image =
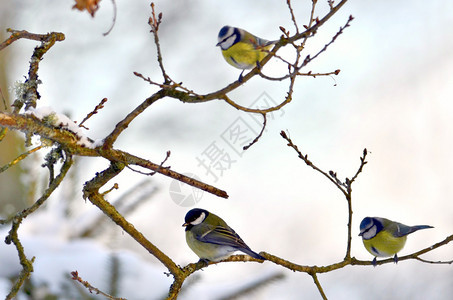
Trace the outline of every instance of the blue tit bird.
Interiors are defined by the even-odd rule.
[[[260,61],[266,56],[271,48],[277,41],[269,41],[258,37],[240,28],[228,26],[223,26],[219,32],[218,37],[218,42],[216,46],[220,46],[224,59],[231,65],[239,69],[243,70],[240,75],[239,81],[242,81],[242,74],[245,69],[251,69],[256,66],[260,67]]]
[[[407,235],[421,229],[433,228],[432,226],[426,225],[409,226],[383,218],[377,217],[365,217],[360,224],[360,232],[359,236],[362,236],[363,243],[368,252],[375,256],[373,263],[374,267],[376,264],[376,257],[389,257],[394,255],[394,262],[397,263],[398,261],[397,253],[403,249],[407,239]]]
[[[216,262],[224,259],[232,255],[236,251],[241,251],[256,259],[265,260],[265,258],[251,250],[234,230],[227,225],[226,222],[216,215],[200,208],[196,208],[189,211],[185,217],[185,222],[182,226],[187,227],[185,228],[186,236],[186,242],[193,252],[199,256],[201,260]]]

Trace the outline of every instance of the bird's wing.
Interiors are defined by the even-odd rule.
[[[197,240],[203,242],[221,245],[230,246],[236,248],[240,248],[249,249],[249,248],[235,231],[231,228],[218,225],[200,235],[196,236]]]
[[[262,48],[269,46],[279,41],[270,41],[253,35],[248,32],[245,31],[244,33],[244,37],[243,37],[246,41],[247,39],[249,43],[253,44],[255,49]]]
[[[402,237],[421,229],[433,228],[432,227],[432,226],[425,225],[409,226],[399,223],[395,223],[396,229],[397,230],[392,231],[394,236],[397,237]]]
[[[264,47],[269,46],[276,43],[278,41],[270,41],[257,37],[256,38],[256,45],[260,47]]]

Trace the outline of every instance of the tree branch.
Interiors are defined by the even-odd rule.
[[[28,278],[33,270],[34,257],[30,260],[26,257],[24,248],[18,236],[18,230],[22,220],[35,211],[45,202],[61,183],[69,170],[73,162],[71,155],[67,155],[59,174],[49,185],[49,186],[39,199],[30,207],[17,214],[10,220],[0,222],[4,224],[12,222],[12,227],[8,235],[5,239],[5,244],[14,244],[17,250],[22,268],[21,272],[16,282],[7,296],[6,299],[13,299],[17,294],[24,281]]]
[[[105,200],[99,190],[102,187],[110,180],[120,173],[124,166],[124,164],[116,162],[111,164],[109,168],[99,173],[91,180],[85,183],[83,190],[83,196],[86,200],[87,198],[114,222],[130,235],[133,238],[149,252],[166,266],[175,278],[180,277],[182,272],[180,268],[166,255],[152,243],[144,237],[142,233],[139,231],[118,212],[115,207]]]
[[[174,171],[168,168],[164,168],[160,165],[120,150],[110,149],[104,149],[104,146],[95,148],[89,148],[78,144],[78,138],[73,132],[44,124],[38,119],[30,115],[24,115],[4,112],[0,112],[0,126],[6,127],[24,132],[28,135],[38,134],[43,138],[50,140],[63,146],[64,150],[73,155],[95,157],[102,157],[112,162],[117,162],[129,165],[137,165],[177,180],[223,198],[228,198],[228,194],[224,191],[208,184]]]

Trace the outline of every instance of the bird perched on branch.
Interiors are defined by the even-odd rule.
[[[432,226],[426,225],[409,226],[383,218],[377,217],[365,217],[360,224],[360,232],[359,236],[362,236],[363,243],[368,252],[375,256],[373,261],[373,265],[376,265],[376,257],[389,257],[394,255],[394,262],[397,263],[398,261],[397,253],[403,249],[407,239],[407,235],[421,229],[433,228]]]
[[[251,250],[243,241],[237,233],[231,228],[218,216],[203,209],[196,208],[191,210],[186,214],[183,226],[186,227],[186,240],[188,245],[202,260],[206,260],[216,262],[231,256],[236,251],[241,251],[256,259],[265,260],[265,258]]]
[[[239,81],[242,81],[242,74],[245,69],[251,69],[256,66],[260,67],[260,61],[270,52],[268,52],[277,41],[269,41],[258,37],[240,28],[228,26],[223,26],[219,32],[218,37],[218,42],[216,46],[220,46],[224,59],[231,65],[239,69],[243,70],[239,77]]]

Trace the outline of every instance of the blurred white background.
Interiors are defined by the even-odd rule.
[[[250,127],[259,128],[252,117],[220,101],[191,105],[167,98],[159,101],[138,117],[117,141],[115,147],[160,164],[168,149],[172,153],[167,163],[175,171],[192,173],[209,183],[227,191],[230,197],[226,200],[204,193],[198,206],[216,213],[227,221],[255,252],[264,251],[303,265],[326,265],[343,260],[346,249],[347,203],[342,195],[328,180],[305,165],[278,134],[285,129],[293,141],[320,168],[337,172],[339,178],[351,177],[358,168],[363,149],[368,148],[368,163],[353,186],[353,256],[366,260],[372,259],[357,235],[360,221],[366,216],[386,217],[409,225],[428,224],[436,228],[411,235],[400,257],[438,242],[453,232],[451,171],[453,164],[450,153],[453,141],[453,30],[452,1],[350,1],[307,44],[307,55],[322,48],[352,14],[355,19],[332,46],[305,70],[316,72],[342,71],[337,77],[298,78],[292,102],[273,115],[262,138],[240,157],[220,137],[240,116]],[[102,111],[87,122],[89,136],[94,139],[104,138],[123,117],[157,89],[131,74],[136,71],[159,82],[161,78],[156,59],[156,50],[148,22],[151,11],[148,1],[117,1],[118,15],[114,30],[106,37],[101,35],[111,26],[113,11],[111,1],[102,1],[95,17],[71,9],[73,1],[43,1],[17,0],[0,3],[0,29],[23,29],[36,33],[59,31],[66,35],[66,40],[58,43],[46,54],[40,65],[40,106],[49,105],[79,121],[105,96],[109,99]],[[294,33],[286,1],[231,1],[225,2],[172,0],[156,2],[156,10],[164,14],[159,33],[166,71],[174,80],[199,93],[213,92],[237,79],[240,71],[227,64],[216,46],[218,30],[224,25],[238,26],[269,40],[280,38],[279,25]],[[114,250],[125,256],[136,255],[147,263],[148,272],[131,262],[123,266],[126,278],[140,272],[140,282],[122,286],[120,296],[136,299],[157,299],[166,293],[171,282],[163,273],[166,268],[118,229],[113,242],[111,237],[77,248],[79,241],[63,242],[77,222],[69,226],[49,213],[48,217],[31,217],[26,219],[20,232],[28,251],[38,253],[50,246],[56,254],[37,254],[33,278],[40,282],[60,277],[62,270],[79,270],[81,276],[100,288],[105,284],[102,275],[89,277],[81,271],[94,263],[105,264],[92,253]],[[453,274],[451,265],[429,265],[412,260],[375,267],[348,267],[318,276],[328,299],[442,299],[451,292]],[[253,299],[316,299],[321,298],[310,276],[286,270],[269,262],[262,264],[229,263],[212,266],[197,274],[202,278],[180,299],[211,299],[227,294],[237,287],[276,272],[284,272],[285,278],[253,293]],[[186,246],[182,224],[188,208],[174,204],[169,193],[171,179],[156,174],[151,179],[160,190],[129,220],[157,246],[182,266],[199,258]],[[265,92],[275,104],[284,100],[288,82],[271,82],[255,77],[229,95],[242,105],[251,105]],[[37,42],[21,40],[6,48],[9,87],[28,73],[29,58]],[[98,209],[81,198],[82,184],[108,165],[101,159],[83,158],[78,161],[79,186],[75,187],[79,217],[98,213]],[[215,181],[197,161],[213,141],[236,161]],[[113,201],[144,178],[126,169],[115,180],[121,187],[108,195]],[[13,247],[0,242],[0,261],[8,257],[9,269],[4,269],[2,276],[8,276],[20,267]],[[300,27],[308,21],[312,1],[293,1]],[[452,246],[448,245],[422,257],[433,260],[452,260]],[[281,72],[278,61],[271,61],[262,72],[271,75]],[[48,206],[56,210],[65,197],[51,197]],[[64,247],[76,247],[79,258],[65,254]],[[322,17],[327,10],[327,4],[320,0],[317,16]],[[9,290],[8,281],[0,281],[0,296]],[[5,236],[8,228],[4,225],[1,232]]]

